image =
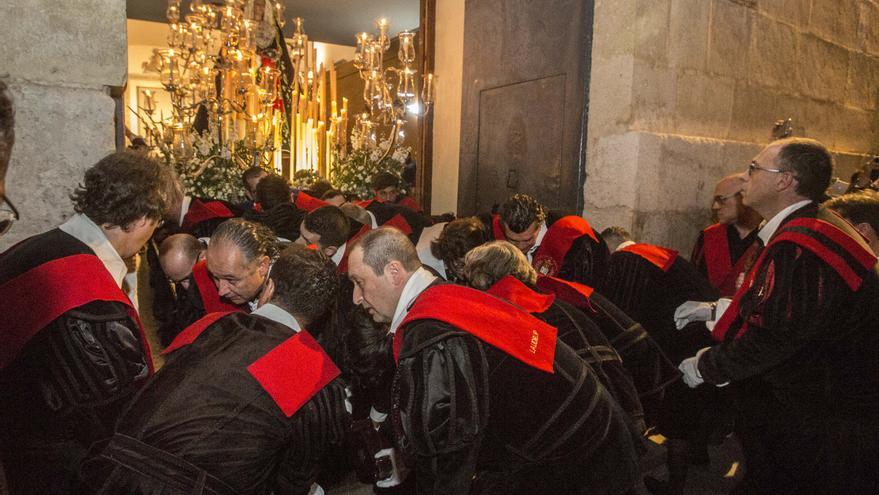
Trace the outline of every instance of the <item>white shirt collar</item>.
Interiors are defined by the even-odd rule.
[[[548,229],[545,221],[543,221],[540,226],[535,243],[529,250],[526,254],[527,260],[531,263],[533,255],[540,246],[546,234]]]
[[[297,332],[301,331],[301,327],[296,319],[289,313],[276,305],[270,303],[266,303],[255,310],[250,314],[264,317],[288,327]]]
[[[375,216],[371,211],[367,210],[365,210],[369,216],[370,217],[371,227],[372,229],[376,229],[378,228],[378,224]]]
[[[337,266],[339,265],[343,258],[346,250],[347,242],[337,248],[335,254],[331,257],[331,261]]]
[[[422,292],[438,278],[424,268],[420,266],[410,277],[404,287],[396,307],[394,315],[390,327],[390,332],[395,333],[400,324],[408,313],[409,309],[416,298]]]
[[[192,198],[191,196],[184,196],[181,205],[179,224],[181,227],[183,224],[185,215],[187,214],[191,204]]]
[[[84,214],[76,214],[59,227],[59,229],[87,245],[102,262],[121,290],[123,281],[127,273],[127,267],[100,227]]]
[[[758,234],[765,247],[769,242],[785,218],[795,211],[813,202],[810,200],[804,200],[790,205],[779,212],[762,227]]]
[[[627,241],[625,241],[619,244],[615,250],[613,251],[615,252],[619,251],[622,249],[632,245],[636,244],[636,242],[631,240]]]

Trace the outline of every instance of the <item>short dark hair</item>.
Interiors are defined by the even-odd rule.
[[[373,190],[380,190],[390,186],[399,187],[399,178],[392,174],[388,172],[379,172],[373,176],[371,182],[371,186]]]
[[[347,241],[350,228],[350,223],[346,215],[340,208],[333,205],[327,205],[318,208],[306,215],[304,222],[305,228],[310,231],[321,236],[320,243],[322,247],[341,246]]]
[[[248,181],[261,175],[262,174],[269,174],[266,170],[259,166],[253,166],[244,171],[242,175],[242,184],[245,189],[251,192],[249,186]]]
[[[103,158],[85,172],[83,183],[79,184],[71,195],[75,211],[85,215],[98,225],[107,224],[124,228],[134,221],[144,217],[158,220],[168,215],[178,186],[176,176],[171,168],[160,163],[146,154],[130,150],[124,150],[112,153]]]
[[[632,236],[627,230],[620,226],[613,226],[605,229],[601,232],[601,236],[608,245],[613,244],[618,245],[624,242],[632,240]]]
[[[841,196],[834,198],[824,203],[825,206],[836,212],[853,224],[868,223],[878,235],[879,233],[879,193],[871,190],[862,190],[857,192],[845,194]]]
[[[260,204],[264,211],[270,210],[279,204],[292,203],[291,194],[291,188],[288,182],[283,178],[277,175],[269,175],[260,180],[256,188],[255,198]]]
[[[318,179],[308,188],[312,196],[318,198],[322,198],[325,192],[333,188],[331,183],[325,179]]]
[[[825,192],[829,186],[833,175],[833,159],[828,149],[819,141],[803,138],[788,138],[771,143],[780,146],[777,158],[777,165],[783,170],[791,171],[797,179],[796,193],[814,201],[820,201],[824,196]]]
[[[386,265],[392,261],[399,261],[408,272],[412,272],[418,269],[421,265],[416,249],[409,238],[401,231],[393,227],[381,227],[370,231],[358,239],[352,248],[359,246],[363,251],[363,261],[377,275],[381,275]]]
[[[322,252],[297,244],[292,244],[282,251],[272,267],[270,277],[274,284],[274,293],[270,301],[300,319],[299,324],[305,325],[319,317],[332,305],[339,291],[339,281],[335,265]]]
[[[277,238],[271,229],[266,226],[238,218],[233,218],[220,224],[212,235],[210,240],[211,244],[218,244],[222,242],[228,242],[238,247],[244,256],[246,261],[250,262],[263,256],[267,256],[272,259],[277,258],[279,251],[279,244]]]
[[[14,117],[15,112],[11,97],[7,91],[7,84],[0,79],[0,181],[4,177],[9,163],[12,148],[15,140],[14,127]]]
[[[338,189],[333,188],[326,190],[320,197],[321,200],[326,200],[340,195],[344,196],[344,193],[340,190]]]
[[[526,230],[535,222],[539,223],[545,221],[545,208],[534,198],[526,194],[519,193],[512,196],[507,201],[503,203],[500,209],[500,220],[511,230],[516,233],[520,233]]]
[[[470,250],[485,243],[490,240],[489,233],[483,222],[476,217],[464,217],[449,222],[443,229],[438,238],[431,243],[431,252],[437,258],[449,264],[464,257]]]

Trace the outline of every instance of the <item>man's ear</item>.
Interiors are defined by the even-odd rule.
[[[268,256],[264,256],[260,260],[258,269],[261,277],[266,277],[268,274],[269,268],[271,265],[271,260]]]
[[[204,249],[200,251],[198,255],[197,254],[196,262],[200,262],[206,259],[206,249]]]
[[[331,257],[335,255],[338,250],[338,246],[330,246],[322,248],[322,251],[326,256],[331,258]]]
[[[384,272],[391,280],[395,286],[399,286],[404,284],[406,279],[406,272],[400,262],[396,260],[392,260],[386,266],[385,264]]]

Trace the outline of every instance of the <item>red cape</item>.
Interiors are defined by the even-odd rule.
[[[553,277],[543,276],[539,276],[537,282],[537,287],[547,292],[555,295],[560,299],[580,309],[587,309],[594,314],[595,311],[590,302],[590,298],[595,289],[586,285]]]
[[[130,317],[135,322],[150,372],[153,373],[152,355],[138,315],[131,302],[122,290],[118,287],[101,260],[97,256],[89,254],[77,254],[48,261],[21,274],[0,286],[0,299],[5,309],[0,312],[0,327],[3,337],[3,343],[0,347],[0,370],[11,363],[26,344],[43,328],[68,311],[94,301],[111,301],[124,304]]]
[[[540,275],[553,276],[558,274],[569,251],[574,241],[585,235],[590,237],[594,242],[599,242],[594,231],[584,218],[573,215],[568,215],[558,220],[549,226],[541,243],[534,254],[532,264]]]
[[[637,243],[618,250],[618,252],[625,252],[637,255],[648,261],[659,268],[664,272],[668,271],[678,256],[678,252],[674,250],[653,245]]]
[[[185,230],[189,229],[193,226],[201,222],[217,218],[231,218],[235,216],[233,212],[224,204],[220,201],[213,201],[203,202],[197,198],[193,198],[186,214],[183,219],[181,227]]]
[[[709,283],[724,296],[729,296],[735,293],[735,287],[737,276],[745,270],[745,266],[752,257],[756,247],[756,240],[742,255],[735,264],[733,264],[728,242],[728,225],[716,224],[706,228],[703,232],[703,250]]]
[[[394,356],[398,361],[402,346],[405,327],[413,321],[427,319],[442,321],[466,332],[528,365],[552,374],[557,334],[557,329],[543,322],[524,311],[484,292],[452,284],[442,284],[429,287],[418,296],[394,336]]]
[[[740,299],[750,290],[771,247],[782,242],[791,242],[802,248],[811,252],[836,271],[852,291],[858,290],[863,282],[864,276],[875,268],[877,260],[876,256],[841,229],[826,221],[815,218],[797,218],[783,225],[781,231],[775,234],[751,268],[729,306],[712,331],[712,336],[717,342],[727,340],[729,331],[739,315]],[[744,320],[732,338],[738,339],[749,330],[748,322]],[[855,260],[853,265],[834,250],[844,250]]]
[[[323,206],[329,205],[329,203],[313,197],[302,191],[301,191],[296,194],[295,206],[300,209],[309,212],[313,211]]]
[[[512,276],[508,275],[502,278],[486,291],[486,292],[518,306],[526,311],[530,313],[543,313],[551,306],[554,301],[556,296],[551,294],[542,294],[533,290],[519,280]]]

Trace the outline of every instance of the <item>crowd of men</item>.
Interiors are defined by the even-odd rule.
[[[879,245],[879,194],[866,190],[826,200],[834,165],[828,149],[813,139],[789,138],[766,145],[743,172],[718,180],[711,208],[718,223],[701,231],[689,260],[667,247],[638,242],[620,226],[596,231],[583,216],[551,211],[527,194],[514,194],[492,212],[457,219],[427,216],[410,197],[399,198],[397,178],[380,173],[373,181],[375,198],[354,203],[326,183],[301,191],[258,167],[243,173],[244,204],[187,196],[173,172],[139,150],[112,153],[87,170],[71,198],[75,214],[59,227],[27,239],[0,254],[0,458],[11,493],[323,494],[351,469],[378,493],[461,494],[570,494],[685,493],[688,465],[709,463],[708,439],[734,431],[744,450],[746,474],[736,493],[875,493],[879,487],[879,357],[877,249]],[[0,81],[0,234],[18,219],[3,180],[14,141],[12,103]],[[645,478],[641,466],[648,432],[666,436],[668,479]],[[148,283],[163,361],[159,370],[136,305],[137,285]],[[148,264],[148,280],[136,281],[139,258]]]

